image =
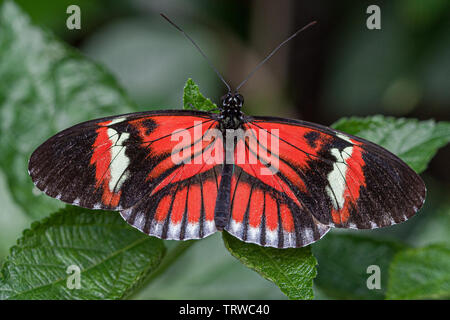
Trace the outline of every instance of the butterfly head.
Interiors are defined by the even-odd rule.
[[[240,112],[240,108],[241,109],[244,102],[244,99],[242,95],[238,93],[233,93],[229,92],[221,98],[222,108],[224,110],[237,110],[237,112]]]

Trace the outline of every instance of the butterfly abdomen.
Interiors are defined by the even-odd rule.
[[[230,217],[230,200],[231,184],[233,172],[233,164],[224,164],[222,173],[222,177],[220,183],[215,208],[214,219],[217,230],[222,231],[228,225]]]

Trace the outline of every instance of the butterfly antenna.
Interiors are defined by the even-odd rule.
[[[228,92],[231,92],[231,89],[229,85],[215,67],[206,55],[191,37],[182,29],[172,21],[165,15],[161,12],[160,15],[179,31],[183,33],[183,34],[187,39],[191,41],[191,42],[197,49],[209,64],[210,66],[216,73],[221,80],[226,86],[228,88]]]
[[[237,86],[235,91],[237,92],[253,75],[264,63],[268,60],[284,45],[289,41],[295,37],[300,33],[310,27],[317,23],[317,21],[313,21],[303,27],[297,31],[288,38],[281,43],[263,60],[253,69],[241,83]]]

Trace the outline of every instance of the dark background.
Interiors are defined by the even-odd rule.
[[[254,66],[279,43],[308,22],[317,20],[318,24],[300,35],[282,49],[243,87],[242,92],[246,99],[245,111],[249,113],[293,117],[329,125],[343,116],[364,116],[378,114],[425,119],[450,120],[450,2],[445,0],[347,1],[321,0],[317,1],[271,0],[253,1],[210,1],[204,0],[136,1],[65,1],[17,1],[31,16],[36,23],[47,27],[63,39],[97,61],[106,64],[115,74],[134,100],[150,109],[166,107],[180,107],[182,83],[191,76],[200,86],[205,95],[216,101],[225,92],[225,88],[192,45],[158,15],[162,11],[184,28],[200,45],[231,85],[237,85]],[[450,180],[450,171],[445,165],[450,155],[450,147],[441,149],[431,164],[428,173],[444,183]],[[82,12],[82,30],[68,30],[64,24],[67,18],[66,9],[69,4],[78,4]],[[375,3],[381,7],[381,30],[366,29],[367,7]]]

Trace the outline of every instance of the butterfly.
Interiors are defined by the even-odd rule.
[[[332,228],[370,229],[388,226],[406,221],[422,207],[425,199],[426,189],[423,181],[406,163],[384,148],[361,138],[317,124],[304,121],[272,117],[248,116],[241,111],[245,99],[236,91],[229,90],[222,98],[217,113],[194,110],[168,110],[131,113],[83,122],[58,133],[46,141],[32,153],[29,163],[29,173],[36,186],[46,194],[67,203],[86,208],[118,211],[130,225],[149,235],[164,239],[180,240],[199,239],[224,230],[242,241],[275,248],[303,247],[320,239]],[[263,61],[267,60],[285,41]]]

